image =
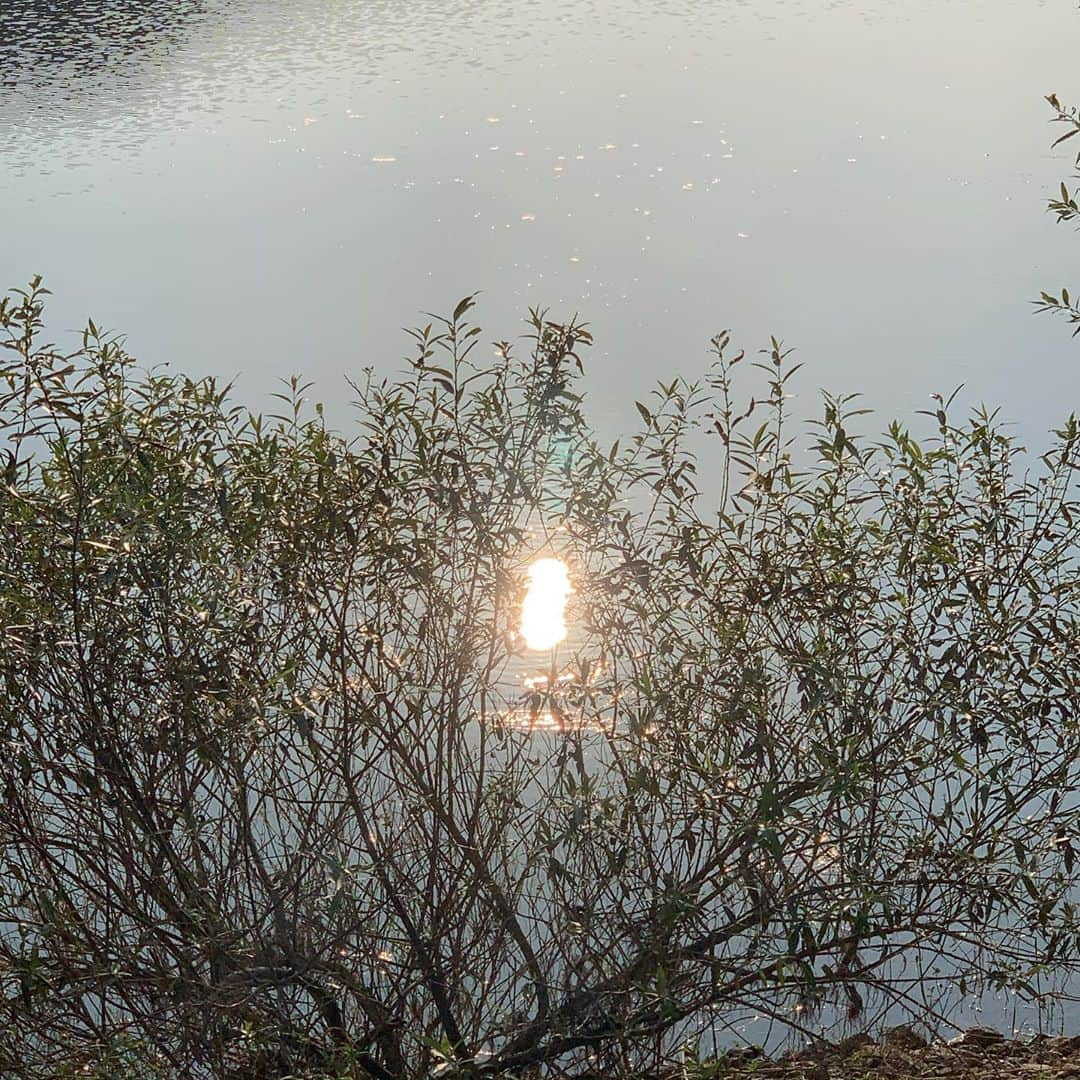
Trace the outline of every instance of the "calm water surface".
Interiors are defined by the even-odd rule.
[[[392,371],[408,347],[400,328],[482,289],[481,315],[493,339],[512,336],[531,304],[589,319],[598,338],[586,385],[601,431],[612,435],[635,416],[631,403],[660,377],[701,371],[708,336],[728,326],[749,349],[780,335],[806,361],[798,405],[810,414],[817,387],[865,391],[869,404],[890,415],[925,406],[928,392],[968,384],[965,400],[997,403],[1031,442],[1079,401],[1080,352],[1062,324],[1032,317],[1027,301],[1041,289],[1076,283],[1079,246],[1042,211],[1046,194],[1067,170],[1069,153],[1050,153],[1045,92],[1080,100],[1080,16],[1071,0],[658,0],[374,0],[0,1],[0,192],[3,286],[42,272],[56,293],[52,332],[79,328],[87,316],[128,333],[130,348],[146,362],[233,377],[256,403],[293,371],[315,378],[337,421],[345,424],[342,377],[369,365]],[[1030,1023],[1003,1001],[992,1020]]]
[[[1050,152],[1045,92],[1080,98],[1080,16],[1071,0],[757,0],[547,0],[169,0],[1,0],[0,5],[0,193],[3,285],[41,271],[56,293],[52,331],[80,327],[87,315],[124,332],[142,360],[234,377],[254,401],[294,371],[315,377],[328,402],[342,401],[342,375],[370,364],[390,371],[408,349],[400,328],[482,289],[480,316],[493,339],[512,336],[530,304],[588,318],[598,336],[588,382],[594,415],[607,434],[632,421],[632,401],[663,375],[700,372],[709,335],[728,326],[749,349],[775,334],[799,349],[803,412],[814,412],[817,387],[861,391],[886,414],[924,406],[928,392],[968,384],[967,399],[994,402],[1034,440],[1077,401],[1080,358],[1063,325],[1033,318],[1026,302],[1041,289],[1069,283],[1078,245],[1043,212],[1045,193],[1065,172],[1069,154]]]

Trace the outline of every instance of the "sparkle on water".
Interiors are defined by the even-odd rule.
[[[549,650],[566,638],[565,607],[572,591],[567,564],[561,560],[553,558],[540,558],[531,565],[528,572],[529,586],[523,602],[520,631],[530,649]]]

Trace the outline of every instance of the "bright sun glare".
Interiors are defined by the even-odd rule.
[[[572,591],[567,565],[562,560],[551,558],[542,558],[533,563],[528,569],[529,587],[523,602],[520,631],[530,649],[549,650],[568,636],[565,618],[566,603]]]

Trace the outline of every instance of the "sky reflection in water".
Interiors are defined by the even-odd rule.
[[[6,1],[0,8],[0,199],[5,207],[5,284],[42,272],[57,295],[53,330],[79,327],[87,315],[128,333],[131,348],[147,362],[242,378],[243,393],[256,400],[294,370],[316,377],[336,422],[346,423],[339,376],[370,364],[391,371],[407,349],[400,329],[480,288],[479,316],[493,339],[511,335],[529,304],[587,317],[598,336],[587,379],[590,407],[606,437],[633,424],[632,403],[659,377],[702,370],[708,336],[727,326],[751,350],[775,333],[800,350],[799,412],[816,413],[816,387],[865,390],[868,404],[889,413],[923,407],[929,392],[969,383],[969,400],[996,402],[1034,439],[1065,412],[1079,385],[1074,351],[1060,325],[1032,318],[1027,299],[1068,282],[1076,248],[1043,212],[1044,194],[1065,170],[1068,154],[1050,155],[1043,92],[1070,93],[1080,22],[1072,4],[988,2],[705,2],[483,3],[388,0],[206,0],[184,3]]]
[[[708,337],[727,326],[749,350],[782,336],[805,364],[795,411],[814,413],[816,387],[865,391],[868,404],[890,415],[924,407],[930,392],[969,383],[966,401],[997,403],[1032,441],[1073,407],[1080,383],[1075,344],[1060,323],[1032,318],[1026,300],[1071,281],[1077,244],[1043,213],[1045,195],[1068,170],[1068,146],[1052,155],[1044,92],[1080,101],[1080,17],[1071,1],[955,0],[697,0],[548,0],[174,0],[0,0],[0,204],[4,209],[4,287],[42,272],[56,294],[51,333],[80,328],[87,316],[124,331],[139,358],[198,374],[241,375],[244,395],[256,402],[293,371],[316,378],[332,419],[345,425],[341,377],[371,364],[390,372],[408,348],[400,329],[483,289],[479,314],[492,339],[510,336],[531,304],[588,318],[598,339],[586,381],[591,411],[609,438],[636,422],[632,404],[658,378],[702,370]],[[537,664],[522,658],[509,720],[537,730],[566,730],[537,683]]]

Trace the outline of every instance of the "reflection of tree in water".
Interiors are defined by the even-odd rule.
[[[32,69],[36,80],[42,76],[41,65],[62,65],[69,76],[74,71],[97,76],[103,62],[108,65],[128,59],[148,48],[174,42],[190,17],[204,14],[203,0],[176,0],[161,2],[150,0],[5,0],[0,6],[0,56],[4,66],[0,77],[7,88],[17,83]]]
[[[0,130],[21,130],[28,134],[54,130],[57,124],[80,127],[110,125],[119,118],[135,118],[140,125],[160,115],[168,99],[174,58],[208,22],[217,21],[206,0],[0,0]],[[17,169],[20,155],[14,151]]]
[[[422,47],[420,36],[427,30],[430,49],[440,42],[444,17],[461,25],[463,16],[477,8],[477,0],[0,0],[0,127],[31,132],[110,127],[118,120],[141,127],[174,127],[188,110],[216,111],[223,85],[236,86],[238,69],[242,67],[265,92],[291,91],[301,73],[320,81],[325,67],[369,78],[388,51]]]

